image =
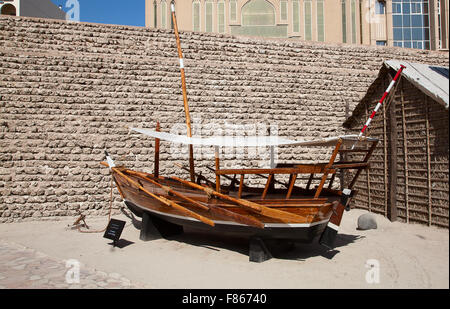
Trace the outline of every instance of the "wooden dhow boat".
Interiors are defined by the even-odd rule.
[[[139,217],[150,216],[145,221],[152,220],[164,230],[174,230],[174,227],[192,227],[201,229],[264,239],[285,239],[309,242],[322,233],[321,243],[331,248],[341,220],[343,211],[355,193],[352,189],[361,171],[368,167],[370,157],[378,142],[378,139],[368,138],[360,139],[355,135],[309,141],[296,141],[273,137],[230,137],[192,138],[145,129],[131,128],[131,130],[142,133],[155,139],[155,149],[158,150],[160,141],[192,145],[215,146],[215,182],[194,173],[194,181],[186,180],[173,176],[166,177],[159,175],[159,152],[155,152],[155,170],[153,174],[136,171],[115,164],[108,154],[104,165],[110,167],[119,192],[128,208]],[[278,164],[272,168],[251,168],[225,169],[220,167],[220,148],[232,146],[239,147],[273,147],[280,146],[333,147],[329,161],[310,164]],[[341,190],[331,188],[336,176],[340,170],[356,170],[348,189]],[[350,162],[336,161],[337,154],[350,152],[363,154],[362,160]],[[255,187],[247,184],[246,180],[251,174],[266,178],[265,187]],[[306,173],[309,177],[308,183],[303,187],[296,185],[296,180]],[[369,147],[349,149],[356,141]],[[221,178],[227,178],[231,180],[229,185],[221,185]],[[311,188],[312,179],[320,180],[318,187]],[[284,183],[276,178],[289,178],[288,182]]]
[[[304,141],[292,140],[274,136],[244,137],[192,137],[183,58],[178,31],[174,5],[171,6],[180,65],[183,97],[187,129],[187,137],[159,131],[159,122],[156,130],[133,128],[131,130],[155,139],[155,157],[153,174],[137,171],[121,166],[117,166],[106,152],[107,162],[101,162],[110,169],[118,190],[126,206],[135,214],[142,217],[141,239],[146,239],[149,226],[153,226],[164,236],[181,233],[184,227],[192,227],[222,233],[235,234],[248,237],[252,240],[271,239],[285,239],[311,242],[315,237],[320,235],[320,244],[332,249],[345,208],[349,211],[349,203],[356,193],[353,189],[362,170],[367,169],[369,165],[369,160],[378,142],[375,138],[364,137],[363,133],[400,75],[402,67],[397,74],[359,135],[351,135]],[[271,147],[271,161],[270,168],[245,168],[225,169],[220,166],[220,153],[222,147]],[[159,146],[161,141],[178,144],[183,144],[189,146],[189,168],[180,166],[189,171],[190,179],[186,180],[173,176],[159,176]],[[279,163],[275,165],[273,156],[274,148],[281,146],[322,147],[329,149],[326,153],[331,153],[327,161],[308,164]],[[215,180],[210,180],[195,172],[193,146],[206,146],[215,148],[215,162],[214,166]],[[351,180],[345,189],[339,190],[332,187],[337,174],[345,170]],[[248,184],[249,175],[266,178],[265,187],[256,187]],[[295,182],[306,174],[308,181],[302,186],[297,186]],[[220,184],[223,178],[230,180],[230,185]],[[252,260],[259,261],[265,260],[264,254]],[[320,180],[317,186],[311,187],[314,179]],[[347,157],[356,158],[350,161],[342,160]],[[264,245],[254,252],[264,251]],[[288,182],[283,182],[282,178],[288,178]]]

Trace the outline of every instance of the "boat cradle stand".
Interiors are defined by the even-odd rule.
[[[182,226],[168,222],[157,217],[144,212],[142,215],[142,220],[140,234],[140,240],[147,241],[159,239],[164,238],[168,238],[182,234],[184,230]],[[266,261],[272,258],[272,256],[268,249],[266,245],[261,238],[257,237],[251,237],[249,240],[249,261],[258,263]]]
[[[140,234],[140,240],[146,241],[158,239],[162,238],[166,238],[182,234],[183,232],[183,227],[163,220],[157,217],[152,216],[145,212],[143,212],[142,216],[142,220]]]

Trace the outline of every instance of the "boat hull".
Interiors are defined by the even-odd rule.
[[[255,237],[266,239],[293,240],[308,243],[312,242],[316,237],[322,233],[328,223],[328,219],[322,221],[309,223],[266,223],[263,229],[228,221],[214,220],[214,227],[205,224],[197,220],[188,217],[160,212],[155,210],[137,205],[125,199],[124,204],[136,215],[142,218],[143,212],[147,213],[151,217],[155,217],[167,222],[186,228],[191,228],[203,231],[209,233],[218,233],[222,235],[226,235],[250,238]]]
[[[219,208],[242,218],[249,218],[259,222],[262,226],[254,226],[243,221],[233,220],[229,217],[223,216],[218,212],[212,212],[200,209],[188,202],[178,199],[152,183],[145,177],[131,175],[127,178],[114,176],[115,181],[126,205],[135,215],[142,217],[145,212],[152,218],[157,218],[165,222],[179,226],[197,229],[210,233],[219,233],[223,235],[231,235],[243,237],[258,237],[264,239],[286,239],[305,242],[310,242],[323,232],[331,216],[333,208],[332,204],[328,198],[314,199],[309,198],[303,199],[297,197],[287,200],[274,197],[260,200],[260,195],[256,195],[251,198],[247,199],[268,208],[295,215],[293,222],[274,217],[269,217],[231,203],[227,203],[222,200],[213,198],[201,191],[187,188],[181,184],[177,184],[168,179],[159,179],[162,185],[169,186],[176,192],[180,192],[206,207]],[[214,226],[209,225],[199,220],[161,202],[151,195],[174,200],[177,204],[212,221]]]

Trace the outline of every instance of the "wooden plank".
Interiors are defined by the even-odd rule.
[[[281,210],[274,209],[246,200],[233,198],[233,197],[220,193],[209,188],[206,188],[191,182],[172,176],[171,179],[178,181],[184,184],[200,190],[204,191],[208,194],[210,194],[222,199],[235,203],[240,206],[247,210],[255,212],[258,214],[272,218],[274,218],[286,223],[293,222],[302,222],[306,219],[304,217],[293,213]]]
[[[216,173],[219,175],[234,174],[242,175],[240,174],[300,174],[320,173],[324,172],[323,167],[318,166],[314,167],[312,164],[311,166],[306,166],[295,168],[297,167],[291,168],[285,168],[263,169],[222,169]],[[335,173],[336,169],[331,168],[327,173]]]
[[[241,198],[243,189],[244,183],[245,174],[241,174],[240,177],[240,181],[238,193],[238,197],[239,199]]]
[[[364,159],[363,162],[368,162],[378,143],[378,141],[374,141],[376,142],[372,142],[372,144],[369,149],[369,150]],[[363,169],[358,169],[349,185],[349,189],[352,189],[356,182],[362,170]]]
[[[220,171],[220,165],[219,150],[220,150],[218,146],[215,146],[215,161],[216,179],[216,191],[220,193],[220,174],[217,173]]]
[[[159,170],[160,144],[160,139],[156,138],[155,137],[155,141],[154,166],[154,175],[157,179],[159,175]],[[156,131],[159,132],[160,130],[160,125],[159,120],[156,125]]]
[[[269,174],[264,190],[262,194],[261,200],[262,199],[264,200],[268,192],[271,182],[273,178],[273,174]]]
[[[312,173],[309,178],[306,188],[306,190],[310,190],[310,186],[314,177],[314,174]]]
[[[343,142],[342,139],[339,139],[332,154],[330,159],[328,163],[325,167],[324,173],[322,177],[321,181],[316,191],[314,198],[318,198],[319,197],[325,182],[329,173],[329,170],[333,164],[338,154],[340,148]]]
[[[142,173],[129,170],[126,170],[125,172],[139,177],[165,190],[169,194],[176,196],[189,203],[190,206],[193,206],[205,211],[207,211],[214,215],[218,215],[229,219],[235,222],[257,227],[260,228],[264,228],[264,224],[258,220],[252,217],[248,216],[244,216],[216,206],[208,204],[206,205],[202,204],[198,201],[191,198],[167,186],[165,186],[159,183],[154,179],[151,178],[151,175],[146,175]]]
[[[401,88],[400,96],[401,104],[402,119],[403,141],[403,146],[404,152],[403,150],[404,158],[404,170],[405,192],[406,200],[405,198],[406,218],[406,222],[409,223],[409,204],[408,191],[409,193],[408,185],[409,181],[408,176],[408,157],[407,136],[406,127],[405,112],[405,108],[403,88]]]
[[[388,158],[387,131],[387,126],[386,117],[389,117],[388,116],[386,112],[386,106],[384,103],[383,108],[383,153],[384,159],[383,157],[384,163],[384,212],[384,216],[388,218],[388,209],[387,211],[388,205]]]
[[[117,168],[113,168],[111,169],[124,179],[135,186],[148,195],[153,198],[165,205],[173,208],[177,210],[185,215],[196,219],[208,225],[213,226],[215,225],[213,221],[178,204],[164,197],[154,194],[146,189],[142,186],[136,181],[127,176],[123,173]]]
[[[427,167],[427,174],[428,196],[428,203],[429,201],[428,210],[428,217],[429,221],[428,225],[431,226],[432,222],[432,201],[431,194],[432,190],[431,181],[431,163],[430,165],[431,160],[429,134],[429,113],[428,109],[429,107],[428,100],[428,96],[424,94],[423,94],[425,102],[425,107],[426,129],[426,145]]]
[[[297,174],[294,174],[290,182],[288,190],[286,197],[286,199],[290,199],[293,189],[295,182],[297,178]],[[335,175],[334,173],[333,175]]]
[[[386,207],[387,217],[392,221],[396,221],[398,216],[398,211],[396,206],[397,190],[397,134],[398,136],[397,128],[396,109],[396,105],[394,101],[393,103],[389,105],[387,112],[386,110],[387,122],[388,122],[386,134],[387,140],[386,166],[388,170],[386,171],[388,176],[387,183],[385,187],[387,190],[387,202]]]

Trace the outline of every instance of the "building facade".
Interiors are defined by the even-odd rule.
[[[210,32],[263,37],[294,39],[340,43],[392,46],[425,49],[448,49],[448,8],[449,0],[176,0],[175,3],[179,30],[189,31]],[[171,29],[172,25],[170,6],[171,0],[146,0],[146,26]]]
[[[50,0],[0,0],[0,14],[4,15],[21,16],[34,17],[45,18],[60,19],[62,20],[66,19],[66,14],[61,8],[56,5]]]

